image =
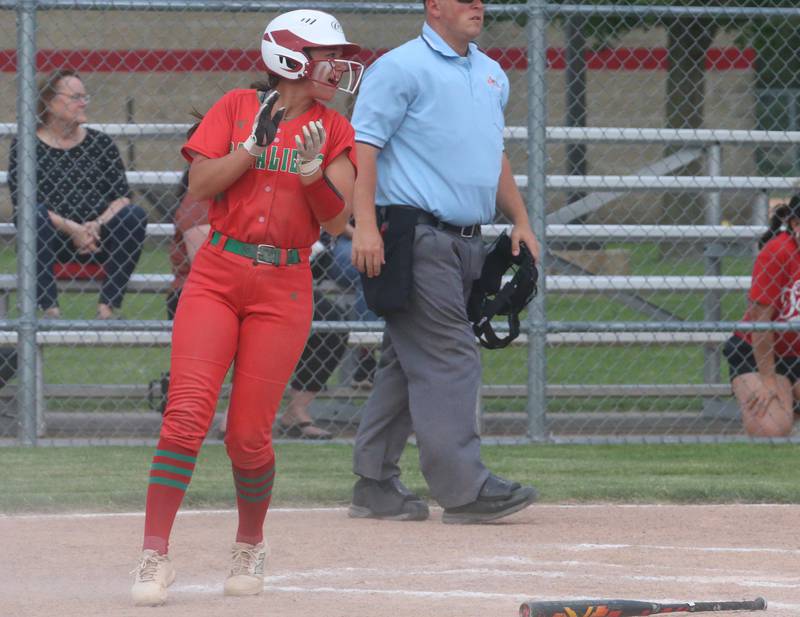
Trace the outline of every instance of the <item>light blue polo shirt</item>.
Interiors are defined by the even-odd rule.
[[[421,36],[383,55],[365,73],[352,118],[357,140],[381,148],[377,161],[376,205],[412,205],[428,211],[441,220],[456,225],[467,225],[492,222],[494,215],[503,148],[504,110],[509,94],[509,82],[501,67],[471,43],[466,57],[460,56],[425,22]]]

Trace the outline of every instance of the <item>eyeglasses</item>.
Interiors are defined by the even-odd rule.
[[[78,102],[89,103],[91,99],[91,95],[87,94],[76,94],[56,93],[56,95],[65,97],[73,102]]]

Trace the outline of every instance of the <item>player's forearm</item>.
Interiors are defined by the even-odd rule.
[[[773,349],[774,345],[774,334],[771,332],[754,332],[752,336],[753,340],[753,351],[759,373],[766,376],[775,374],[775,366]]]
[[[56,229],[58,231],[67,235],[71,235],[81,224],[64,217],[51,210],[48,210],[48,214],[51,222]]]
[[[105,225],[119,213],[119,211],[126,207],[131,203],[129,198],[125,197],[121,197],[111,202],[110,202],[106,209],[97,217],[96,221],[101,225]]]
[[[527,211],[522,197],[515,182],[510,164],[505,154],[502,157],[501,172],[498,185],[496,201],[497,208],[515,225],[530,227]]]
[[[353,202],[353,217],[355,221],[355,226],[368,226],[377,227],[377,221],[375,207],[375,196],[377,181],[377,157],[379,150],[373,146],[356,142],[356,153],[359,164],[358,176],[355,184]]]
[[[221,158],[213,159],[197,156],[191,166],[189,173],[189,191],[197,200],[211,199],[228,188],[240,178],[250,167],[255,159],[244,149],[240,148],[235,151]]]
[[[774,375],[775,371],[774,345],[775,337],[775,333],[771,331],[754,331],[752,334],[753,353],[759,373],[766,376]],[[752,321],[767,322],[771,321],[771,309],[755,303],[751,308]]]
[[[346,154],[340,154],[327,168],[324,175],[320,175],[318,182],[304,187],[305,195],[315,216],[324,230],[332,235],[339,235],[344,231],[351,215],[351,207],[356,173],[355,168]]]
[[[346,205],[343,210],[333,218],[327,221],[320,222],[321,227],[328,233],[334,236],[342,234],[345,230],[347,226],[351,213],[349,208]]]

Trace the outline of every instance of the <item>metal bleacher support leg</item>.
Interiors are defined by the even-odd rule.
[[[37,437],[44,437],[46,430],[45,411],[46,413],[46,403],[44,395],[43,356],[43,345],[36,345],[36,352],[35,387],[35,408]]]
[[[136,169],[136,147],[134,141],[131,137],[128,137],[126,147],[128,159],[127,169],[132,171]],[[131,97],[126,98],[125,107],[126,122],[130,124],[135,122],[135,99]]]
[[[765,227],[768,225],[769,211],[769,194],[765,191],[761,191],[756,194],[753,205],[751,217],[751,224]]]
[[[711,343],[704,346],[704,384],[716,384],[721,382],[721,354],[719,345]],[[709,276],[722,276],[722,258],[726,249],[719,244],[712,241],[704,247],[704,275]],[[707,291],[704,296],[704,321],[720,321],[722,316],[721,307],[721,291]],[[711,192],[706,195],[705,220],[705,225],[720,225],[721,219],[720,192]],[[708,176],[720,176],[722,172],[721,147],[718,143],[706,147],[706,172]],[[706,398],[703,402],[703,415],[709,417],[726,416],[730,414],[728,401],[711,398]]]

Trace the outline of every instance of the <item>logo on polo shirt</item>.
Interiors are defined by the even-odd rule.
[[[502,88],[501,87],[500,83],[495,79],[493,75],[489,75],[487,79],[487,84],[491,87],[498,89]]]

